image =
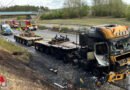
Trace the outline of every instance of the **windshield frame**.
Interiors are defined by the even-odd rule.
[[[109,40],[109,44],[110,44],[110,55],[118,55],[123,53],[125,53],[127,52],[130,51],[130,46],[126,49],[126,48],[124,48],[118,51],[112,51],[112,47],[115,46],[115,49],[116,49],[116,46],[115,46],[117,42],[125,40],[124,41],[127,40],[130,41],[130,36],[127,37],[121,38],[120,39],[111,39],[111,40]],[[115,44],[115,45],[114,44]],[[129,44],[130,45],[130,44]],[[118,50],[118,49],[117,49]]]

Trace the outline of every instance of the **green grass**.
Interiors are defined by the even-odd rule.
[[[29,60],[30,54],[27,50],[26,50],[18,46],[17,46],[14,44],[5,40],[6,39],[0,38],[0,49],[8,51],[10,53],[16,52],[20,52],[24,53],[20,56],[18,56],[19,58],[27,60],[28,58]]]
[[[118,24],[123,25],[130,26],[130,21],[129,21],[125,18],[120,18],[106,17],[84,17],[86,18],[78,19],[60,19],[46,20],[41,20],[37,22],[40,24],[44,24],[49,23],[47,24],[51,23],[50,24],[52,23],[61,24],[80,24],[93,25],[108,24]]]
[[[39,25],[38,28],[41,29],[45,29],[47,27],[44,25]]]

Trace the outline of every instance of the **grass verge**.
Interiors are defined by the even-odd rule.
[[[38,22],[39,24],[43,23],[44,24],[49,23],[47,24],[51,23],[50,24],[52,23],[61,24],[80,24],[93,25],[108,24],[118,24],[123,25],[130,26],[130,21],[129,21],[125,18],[120,18],[106,17],[84,17],[86,18],[78,19],[79,18],[75,19],[60,19],[46,20],[39,20]]]
[[[22,47],[17,46],[14,44],[10,42],[9,42],[6,40],[2,38],[0,38],[0,49],[2,49],[8,51],[9,53],[18,52],[22,52],[22,55],[19,56],[18,54],[18,58],[20,59],[29,60],[31,54],[25,49],[21,48]]]

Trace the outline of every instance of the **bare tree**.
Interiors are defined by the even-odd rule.
[[[80,17],[84,16],[88,14],[88,9],[87,2],[84,0],[65,0],[64,5],[65,13],[71,17]],[[85,9],[86,9],[86,10],[85,11]]]
[[[123,15],[125,8],[125,6],[122,0],[93,0],[93,8],[92,9],[93,15],[98,16],[107,16],[112,15],[116,17],[121,17]]]

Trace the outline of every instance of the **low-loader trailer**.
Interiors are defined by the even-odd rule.
[[[21,31],[21,34],[17,35],[14,35],[14,38],[16,41],[17,42],[27,46],[30,46],[34,45],[35,40],[36,41],[44,39],[43,38],[39,36],[35,35],[34,34],[33,32],[29,31],[23,31],[25,32]]]

